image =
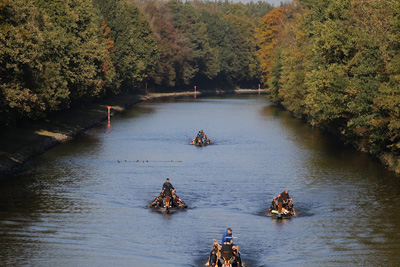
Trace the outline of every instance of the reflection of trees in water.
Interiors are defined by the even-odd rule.
[[[85,216],[93,209],[90,203],[74,196],[76,190],[84,184],[82,176],[76,175],[78,171],[84,173],[85,163],[77,164],[70,159],[62,159],[55,160],[58,156],[62,157],[65,151],[60,154],[64,144],[50,151],[11,176],[5,181],[0,181],[0,227],[1,231],[0,238],[0,264],[21,266],[33,264],[28,259],[41,257],[33,255],[42,251],[47,241],[41,242],[42,239],[54,238],[58,233],[64,224],[68,223],[74,215]],[[66,147],[75,147],[70,143]],[[48,165],[53,166],[50,170]]]
[[[375,259],[376,246],[389,243],[398,244],[394,235],[393,229],[400,229],[400,209],[398,205],[400,198],[400,185],[398,177],[393,173],[387,170],[379,161],[364,153],[360,152],[349,146],[344,145],[339,138],[320,129],[313,128],[306,123],[293,117],[290,113],[273,106],[267,106],[262,109],[262,115],[279,120],[280,126],[291,132],[286,136],[307,152],[302,154],[302,166],[299,170],[299,176],[307,185],[303,194],[303,200],[296,199],[297,203],[308,198],[318,203],[307,203],[311,208],[310,212],[316,214],[322,209],[328,212],[326,220],[338,221],[332,225],[347,225],[339,231],[345,239],[336,241],[339,251],[347,247],[350,239],[356,244],[367,246],[367,250],[371,252],[367,259]],[[388,249],[389,258],[394,259],[395,250]],[[317,231],[327,231],[323,226]],[[296,210],[301,211],[300,205],[296,205]],[[312,198],[310,194],[315,194]],[[386,225],[383,230],[382,225]]]
[[[8,180],[0,182],[0,227],[1,231],[0,240],[0,264],[16,266],[29,265],[29,258],[20,257],[23,255],[31,255],[40,249],[34,247],[39,247],[40,243],[37,239],[33,242],[29,237],[38,235],[39,233],[29,227],[41,220],[40,213],[47,208],[43,206],[43,195],[42,188],[33,181],[27,179],[28,175],[15,175]]]
[[[278,119],[280,124],[290,131],[288,137],[290,141],[294,141],[298,146],[308,151],[312,151],[309,158],[309,169],[340,170],[350,172],[357,172],[376,173],[380,176],[391,177],[394,175],[387,171],[385,167],[380,163],[367,154],[360,152],[349,146],[344,145],[342,141],[338,137],[317,128],[312,127],[302,120],[294,118],[291,113],[271,105],[263,108],[261,112],[263,116],[272,117]]]
[[[161,100],[151,100],[151,102],[147,101],[144,101],[137,105],[129,109],[122,113],[118,114],[118,117],[122,119],[127,119],[138,118],[144,115],[149,115],[153,114],[157,111],[155,107],[151,106],[157,103],[162,103],[163,100],[159,99]],[[112,124],[112,120],[111,118],[111,122]]]

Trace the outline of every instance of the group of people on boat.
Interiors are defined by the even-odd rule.
[[[218,243],[216,239],[213,239],[213,247],[210,253],[206,266],[216,266],[220,267],[224,266],[237,267],[243,267],[243,262],[240,254],[239,247],[233,243],[233,237],[231,228],[227,228],[226,232],[223,235],[221,244]]]
[[[226,232],[223,235],[221,243],[218,243],[216,239],[213,239],[213,247],[209,255],[206,266],[223,267],[242,267],[244,266],[239,249],[239,246],[235,245],[233,241],[233,234],[231,228],[227,228]],[[166,180],[163,184],[161,193],[156,198],[149,206],[155,208],[164,208],[166,209],[176,207],[187,207],[185,203],[175,194],[176,190],[167,177]],[[271,216],[277,215],[279,218],[283,215],[290,217],[296,215],[292,199],[289,195],[289,190],[287,189],[277,196],[279,197],[274,196],[267,214]]]
[[[172,184],[170,182],[169,178],[166,178],[166,180],[163,185],[162,187],[162,191],[160,193],[150,205],[151,207],[156,208],[164,208],[183,207],[187,205],[175,194],[176,190]]]
[[[274,196],[269,209],[267,213],[267,215],[273,215],[275,214],[279,216],[280,215],[294,216],[296,214],[292,199],[289,195],[289,190],[287,189],[280,194],[278,194],[278,197]]]
[[[209,144],[211,141],[207,136],[202,129],[198,132],[198,133],[196,137],[189,143],[191,144],[200,145]]]

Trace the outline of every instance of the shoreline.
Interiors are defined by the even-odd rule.
[[[85,131],[107,120],[108,116],[107,111],[107,106],[111,106],[111,117],[125,111],[135,105],[143,101],[162,98],[173,97],[177,97],[194,96],[194,92],[187,91],[185,92],[161,93],[150,93],[147,95],[137,95],[123,94],[117,95],[107,100],[103,100],[99,103],[94,103],[84,107],[78,108],[71,108],[62,112],[55,114],[44,120],[26,122],[19,128],[15,130],[9,130],[0,135],[1,140],[0,143],[1,148],[0,153],[0,180],[4,180],[10,175],[17,171],[27,163],[42,154],[58,145],[66,142],[74,138]],[[239,89],[235,90],[197,91],[195,96],[239,94],[258,94],[259,89]],[[260,93],[265,94],[265,90],[261,90]]]

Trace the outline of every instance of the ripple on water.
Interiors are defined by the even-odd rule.
[[[44,154],[9,182],[0,183],[0,265],[23,266],[202,266],[207,259],[214,238],[220,241],[227,226],[232,228],[244,260],[248,266],[351,266],[399,266],[400,232],[399,188],[397,179],[370,160],[332,141],[331,137],[292,118],[289,113],[274,108],[264,97],[252,96],[222,98],[180,99],[164,102],[151,101],[138,105],[120,116],[113,117],[111,129],[105,123]],[[168,215],[153,212],[145,206],[157,196],[166,177],[170,178],[179,195],[189,206],[189,210]],[[296,218],[288,220],[275,220],[265,215],[273,196],[281,192],[288,187],[297,212]],[[202,127],[214,143],[210,146],[198,148],[187,144]]]

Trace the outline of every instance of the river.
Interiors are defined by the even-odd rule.
[[[220,240],[227,227],[231,227],[246,266],[400,266],[400,189],[399,178],[370,157],[342,145],[330,136],[312,128],[272,105],[264,96],[252,95],[154,100],[140,103],[128,111],[112,118],[110,127],[106,122],[59,146],[42,155],[8,180],[0,181],[0,266],[204,266],[212,246],[212,238]],[[146,206],[160,191],[163,183],[168,176],[176,189],[177,193],[189,206],[188,210],[167,215],[151,211]],[[264,215],[273,197],[288,188],[298,215],[290,220],[276,220]],[[191,146],[189,142],[201,128],[214,143],[205,147]]]

